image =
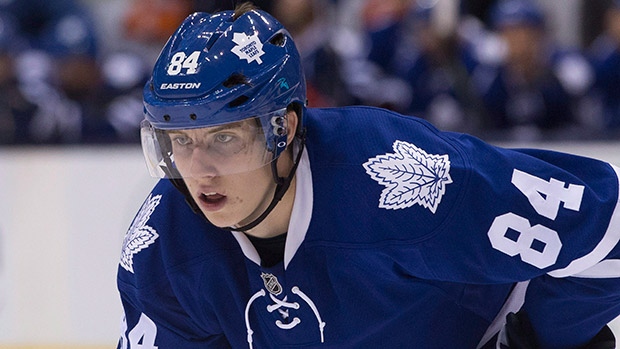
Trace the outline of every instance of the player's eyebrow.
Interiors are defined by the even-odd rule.
[[[235,129],[241,128],[243,124],[242,122],[237,122],[233,123],[227,124],[217,126],[209,127],[202,129],[202,131],[207,133],[208,134],[215,133],[226,130]],[[199,129],[187,129],[185,130],[171,130],[166,133],[171,134],[182,134],[188,131],[195,130],[201,130]]]

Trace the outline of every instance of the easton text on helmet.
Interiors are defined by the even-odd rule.
[[[160,89],[164,90],[167,89],[172,89],[174,90],[183,89],[187,90],[192,89],[196,89],[200,88],[201,84],[202,83],[162,83]]]

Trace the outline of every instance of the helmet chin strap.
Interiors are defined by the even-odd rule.
[[[222,227],[222,229],[245,232],[255,227],[263,221],[272,211],[280,201],[287,191],[294,176],[302,155],[305,145],[305,132],[303,131],[299,138],[300,138],[299,149],[292,167],[287,177],[279,177],[277,171],[277,160],[273,161],[271,166],[274,179],[277,185],[275,191],[274,196],[269,205],[262,214],[251,222],[241,227]]]

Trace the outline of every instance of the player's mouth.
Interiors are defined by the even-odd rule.
[[[225,195],[215,192],[209,192],[207,193],[201,193],[199,196],[200,206],[207,211],[216,211],[220,209],[225,205],[227,198]]]

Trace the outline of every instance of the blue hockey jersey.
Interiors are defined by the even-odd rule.
[[[334,109],[308,109],[303,117],[307,132],[307,145],[298,169],[295,200],[286,241],[284,260],[271,268],[262,267],[257,251],[243,233],[221,230],[192,212],[183,195],[166,179],[156,185],[135,217],[124,240],[117,282],[125,314],[118,348],[478,348],[488,341],[502,326],[507,311],[527,310],[542,347],[567,348],[584,344],[620,313],[620,221],[618,168],[601,161],[549,151],[497,148],[467,135],[442,132],[420,119],[366,106]]]

